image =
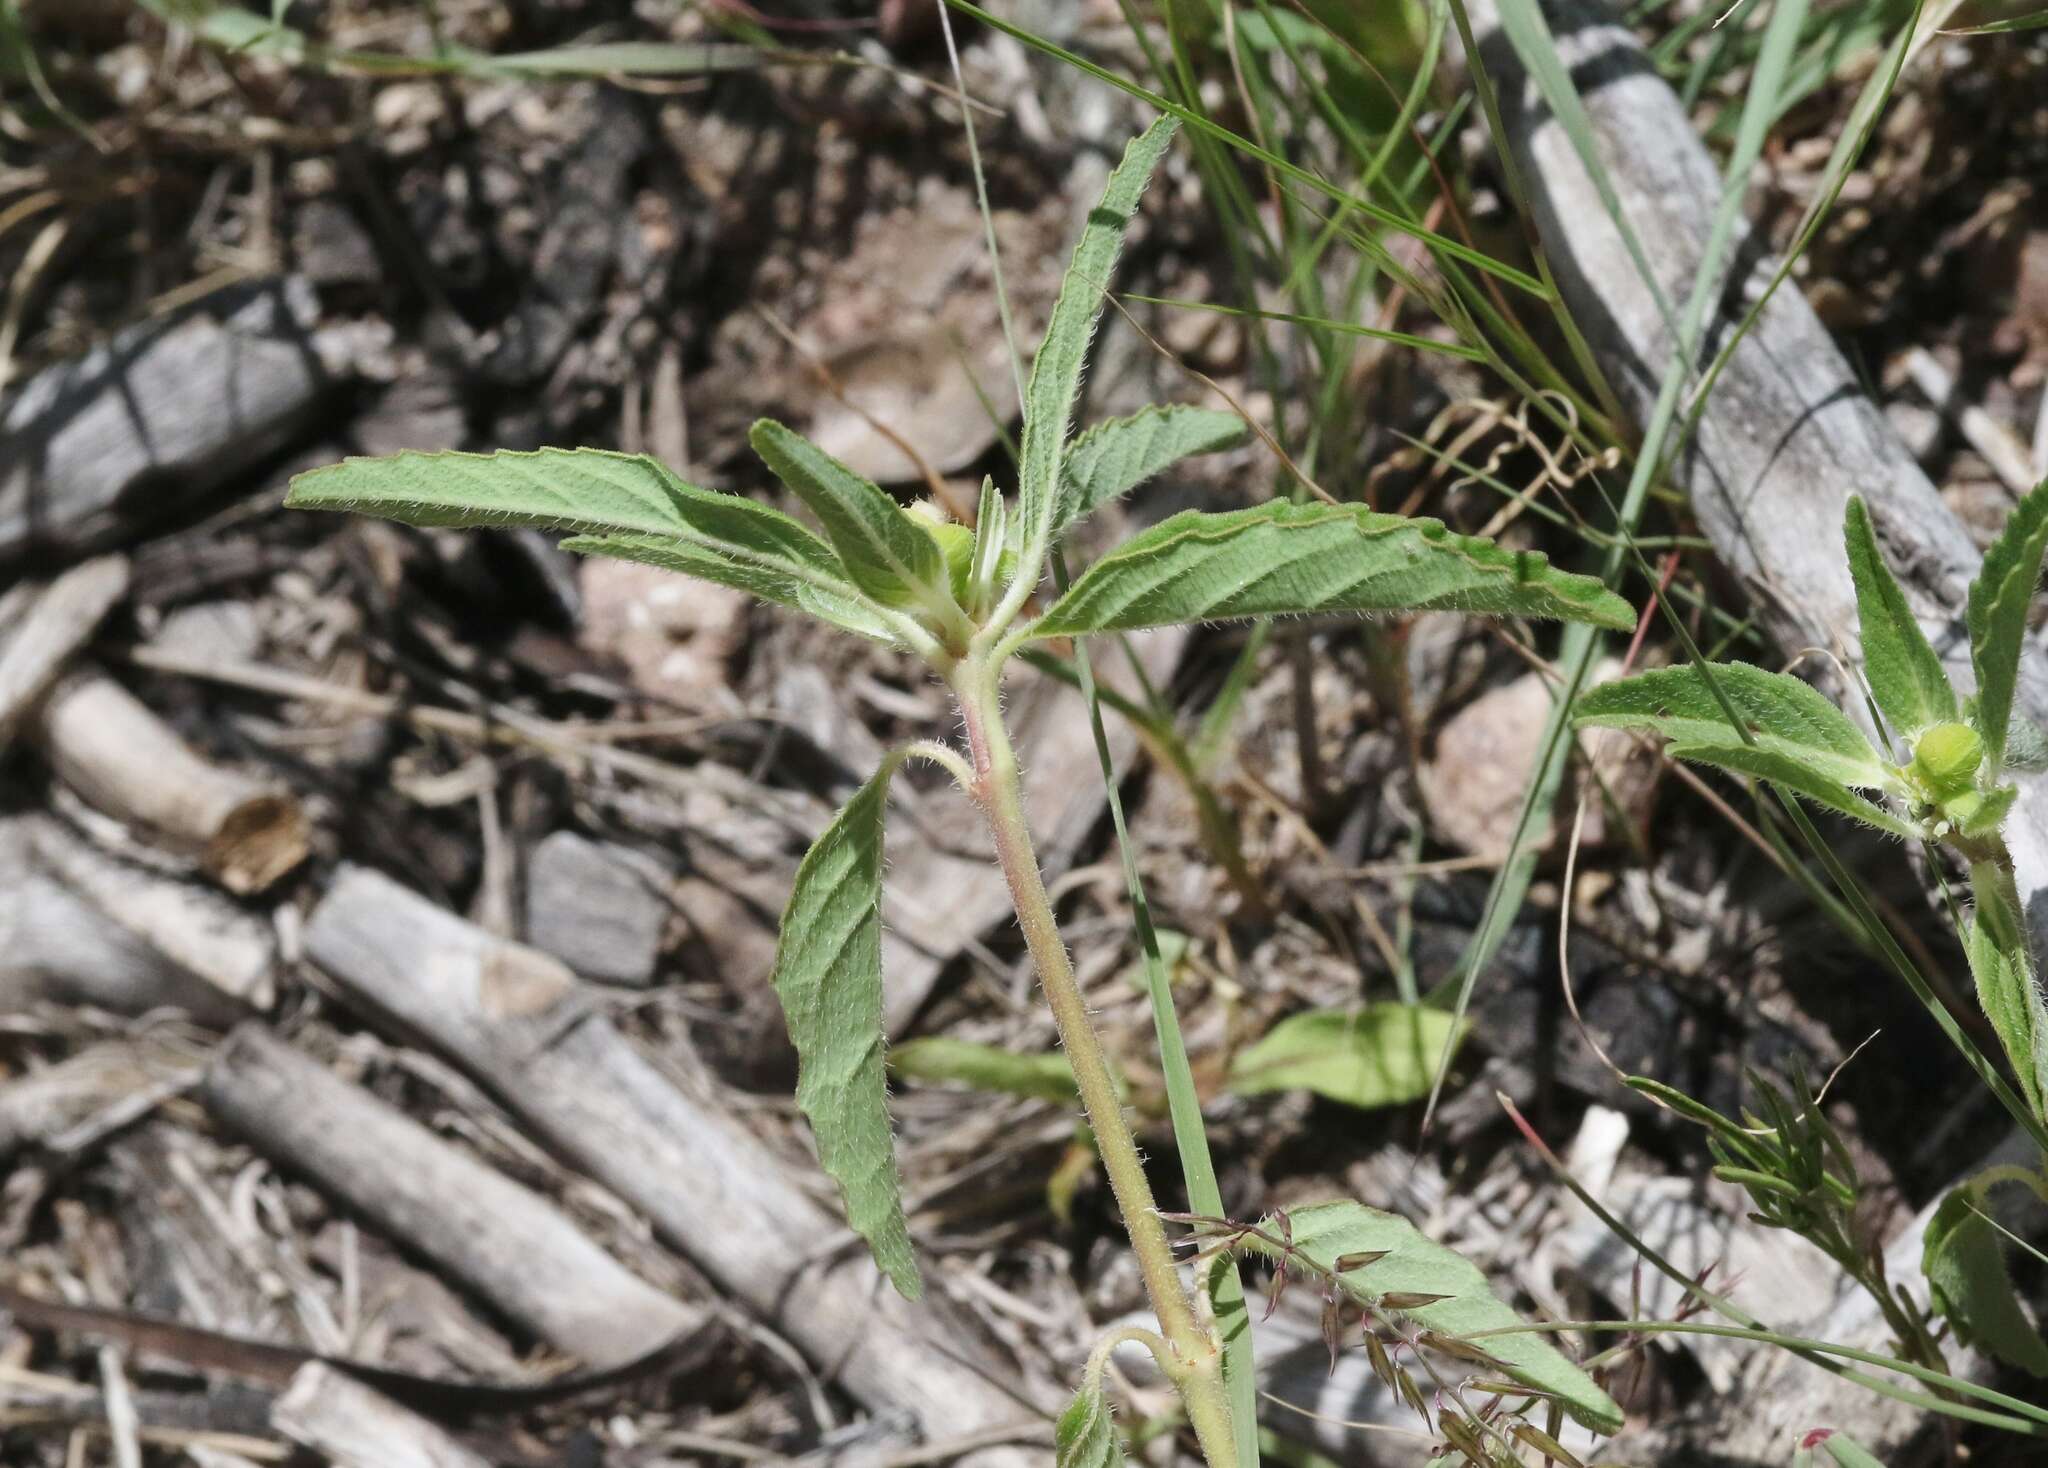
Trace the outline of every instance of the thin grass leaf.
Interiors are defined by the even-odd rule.
[[[1091,1380],[1080,1389],[1058,1418],[1055,1428],[1055,1468],[1123,1468],[1126,1461],[1114,1424],[1110,1407],[1098,1380]]]
[[[1426,1095],[1441,1058],[1461,1040],[1467,1028],[1445,1011],[1418,1005],[1379,1003],[1356,1009],[1312,1011],[1289,1016],[1233,1057],[1226,1082],[1232,1093],[1250,1095],[1287,1090],[1303,1090],[1349,1105],[1368,1109],[1405,1104]]]
[[[1123,295],[1124,300],[1241,319],[1303,326],[1331,334],[1381,342],[1469,361],[1485,362],[1491,359],[1485,349],[1394,330],[1378,328],[1336,318],[1177,298],[1152,296],[1131,292]]]
[[[1020,554],[1019,578],[1034,584],[1056,527],[1062,496],[1062,466],[1068,430],[1090,344],[1123,241],[1143,193],[1178,128],[1172,118],[1161,118],[1129,144],[1080,236],[1034,362],[1027,387],[1020,448],[1018,501],[1013,543]]]
[[[1677,318],[1600,156],[1590,117],[1537,0],[1497,0],[1501,28],[1534,81],[1551,116],[1562,126],[1667,329],[1678,338]]]
[[[1171,977],[1160,934],[1155,927],[1122,804],[1121,789],[1101,712],[1104,701],[1113,701],[1143,729],[1150,715],[1097,686],[1086,639],[1074,640],[1073,677],[1087,702],[1091,731],[1143,960],[1142,974],[1153,1017],[1160,1071],[1190,1209],[1214,1218],[1226,1216],[1203,1121],[1201,1101],[1175,1007]],[[1257,1425],[1257,1384],[1254,1343],[1240,1274],[1235,1257],[1218,1257],[1204,1283],[1223,1348],[1224,1383],[1230,1402],[1240,1468],[1260,1468],[1260,1440]],[[1064,555],[1056,546],[1050,559],[1055,585],[1064,594],[1070,587]]]
[[[2010,33],[2048,28],[2048,11],[2040,11],[1975,26],[1945,30],[1942,34],[1958,36]]]
[[[1394,1311],[1450,1342],[1478,1331],[1510,1329],[1521,1324],[1518,1314],[1494,1296],[1483,1271],[1459,1254],[1428,1239],[1403,1218],[1346,1199],[1288,1211],[1293,1251],[1333,1274],[1339,1286],[1365,1306],[1382,1308],[1386,1296],[1433,1297],[1432,1302]],[[1597,1432],[1613,1434],[1624,1424],[1623,1410],[1579,1367],[1538,1334],[1517,1334],[1486,1337],[1482,1348],[1514,1379],[1555,1397],[1578,1422]],[[1365,1266],[1337,1272],[1337,1262],[1348,1255],[1379,1255]],[[1252,1237],[1246,1247],[1269,1254],[1279,1253],[1267,1242]],[[1263,1225],[1275,1238],[1287,1236],[1277,1218]]]
[[[296,68],[375,76],[446,75],[494,79],[527,77],[696,75],[756,68],[777,59],[801,59],[766,48],[729,42],[690,43],[616,42],[521,53],[494,54],[450,45],[427,57],[330,46],[297,29],[240,6],[208,0],[138,0],[142,7],[168,23],[186,26],[203,42],[234,54],[274,58]]]
[[[537,77],[686,76],[758,68],[774,58],[774,53],[753,46],[726,42],[669,43],[640,41],[622,41],[517,53],[479,55],[474,58],[472,74],[487,76]]]
[[[904,1214],[887,1107],[883,1025],[880,910],[885,796],[900,755],[891,757],[824,829],[801,861],[780,927],[773,980],[800,1063],[796,1099],[811,1125],[822,1166],[840,1186],[851,1227],[867,1242],[877,1264],[906,1298],[918,1299],[923,1289]]]
[[[1401,610],[1456,610],[1565,619],[1621,629],[1634,625],[1630,607],[1595,579],[1554,570],[1539,552],[1510,552],[1486,540],[1454,534],[1437,521],[1380,514],[1360,506],[1278,503],[1227,513],[1182,512],[1099,558],[1028,632],[1033,637],[1069,635],[1266,615]]]
[[[1795,754],[1757,744],[1744,744],[1731,739],[1718,743],[1673,742],[1668,753],[1675,759],[1711,765],[1731,772],[1773,782],[1795,792],[1813,802],[1901,839],[1917,842],[1921,837],[1918,828],[1872,801],[1864,798]]]
[[[1795,761],[1831,781],[1856,789],[1889,788],[1894,782],[1888,766],[1864,735],[1832,701],[1798,678],[1742,664],[1717,664],[1712,667],[1713,680],[1744,720],[1747,733],[1759,749]],[[1699,668],[1684,664],[1615,680],[1581,694],[1574,709],[1575,725],[1652,730],[1676,742],[1704,748],[1745,742]]]
[[[1780,288],[1794,270],[1834,206],[1869,141],[1911,55],[1925,5],[1923,0],[1915,0],[1878,64],[1866,80],[1842,126],[1814,194],[1793,233],[1793,240],[1765,287],[1754,295],[1739,325],[1725,336],[1694,392],[1678,442],[1689,441],[1721,375]],[[1776,102],[1761,81],[1748,92],[1752,100]],[[1750,159],[1744,158],[1742,169],[1729,173],[1730,178],[1747,179]]]
[[[1542,281],[1506,262],[1432,230],[1342,188],[1215,122],[1205,114],[1128,79],[1018,24],[966,0],[945,0],[949,7],[1037,51],[1134,98],[1245,155],[1280,176],[1330,198],[1364,218],[1423,243],[1439,255],[1464,262],[1540,298],[1551,299],[1551,291]],[[1352,236],[1362,249],[1378,250],[1383,267],[1399,265],[1366,235]]]
[[[1856,593],[1866,676],[1877,704],[1895,731],[1909,741],[1925,728],[1959,719],[1958,699],[1942,663],[1926,637],[1879,548],[1867,508],[1860,496],[1851,496],[1845,517],[1845,542]]]
[[[1873,1454],[1852,1438],[1839,1431],[1833,1431],[1819,1445],[1834,1462],[1836,1468],[1885,1468],[1884,1464]]]
[[[905,1041],[890,1051],[889,1068],[900,1078],[961,1084],[979,1091],[1066,1103],[1076,1101],[1078,1092],[1064,1053],[1022,1054],[996,1046],[944,1036],[927,1036]]]
[[[291,508],[360,512],[427,527],[522,527],[575,532],[571,549],[650,562],[796,607],[863,636],[897,643],[908,625],[870,606],[850,582],[833,550],[791,517],[751,500],[690,485],[651,458],[590,449],[485,454],[406,452],[382,458],[354,458],[295,476],[284,503]]]
[[[1981,1346],[2008,1364],[2039,1376],[2048,1376],[2048,1345],[2017,1299],[1997,1233],[1980,1210],[1973,1189],[1967,1185],[1951,1191],[1938,1206],[1925,1231],[1922,1260],[1934,1310],[1948,1320],[1963,1344]]]
[[[1746,97],[1736,145],[1729,153],[1722,175],[1722,193],[1688,294],[1682,320],[1663,365],[1658,388],[1615,520],[1617,535],[1602,563],[1601,580],[1613,585],[1636,550],[1630,542],[1653,485],[1671,456],[1690,439],[1707,398],[1702,387],[1695,415],[1679,426],[1678,408],[1711,305],[1721,298],[1722,280],[1748,184],[1784,85],[1786,64],[1806,8],[1804,0],[1783,0],[1773,9],[1764,53]],[[1557,660],[1564,676],[1538,744],[1541,754],[1517,816],[1506,859],[1491,883],[1479,926],[1459,960],[1453,1013],[1464,1016],[1480,974],[1492,964],[1527,893],[1541,845],[1536,836],[1561,793],[1570,741],[1565,734],[1573,703],[1587,683],[1602,640],[1593,628],[1567,627]],[[1506,175],[1518,199],[1527,198],[1483,68],[1473,75],[1487,108]],[[1462,0],[1450,0],[1469,55],[1479,55]],[[1663,616],[1673,619],[1669,597],[1659,599]],[[1432,1093],[1431,1113],[1444,1078],[1440,1073]]]
[[[1060,498],[1052,532],[1055,536],[1104,505],[1110,503],[1183,458],[1235,447],[1247,438],[1248,428],[1235,414],[1178,405],[1149,407],[1131,416],[1102,422],[1077,436],[1066,449]]]
[[[1994,782],[2002,769],[2029,609],[2048,548],[2048,479],[2022,497],[1986,554],[1979,574],[1969,589],[1966,614],[1977,686],[1974,723],[1983,741],[1988,775]]]

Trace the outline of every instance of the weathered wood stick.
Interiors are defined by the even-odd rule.
[[[53,579],[37,596],[18,621],[0,636],[0,750],[5,748],[23,714],[49,687],[72,656],[87,643],[109,611],[126,594],[130,572],[124,556],[106,556],[82,564]]]
[[[33,549],[69,555],[119,542],[286,444],[337,379],[326,368],[313,324],[318,306],[306,281],[286,278],[244,283],[222,290],[176,315],[139,324],[74,361],[50,368],[29,381],[0,416],[0,567],[16,562]]]
[[[88,1006],[134,1017],[158,1009],[179,1009],[201,1024],[223,1029],[248,1016],[245,1006],[70,890],[36,858],[28,820],[0,821],[0,988],[0,1012],[18,1013],[41,1001]]]
[[[112,855],[54,817],[26,815],[20,822],[36,862],[78,897],[173,963],[254,1009],[265,1010],[274,1002],[278,947],[274,927],[262,916],[247,911],[210,887],[173,877]]]
[[[26,1145],[68,1150],[122,1123],[198,1078],[201,1066],[185,1048],[146,1038],[100,1042],[60,1061],[0,1085],[0,1161]]]
[[[252,1022],[233,1031],[212,1062],[198,1093],[215,1116],[270,1158],[311,1178],[325,1193],[369,1218],[391,1239],[418,1252],[532,1335],[600,1368],[643,1358],[676,1342],[708,1335],[705,1315],[635,1276],[548,1201],[438,1137],[413,1120]]]
[[[302,1367],[271,1409],[271,1425],[284,1436],[318,1452],[337,1468],[491,1468],[490,1463],[433,1423],[394,1402],[349,1375],[317,1362]]]
[[[58,776],[91,804],[196,858],[202,869],[238,896],[262,891],[302,861],[310,847],[307,820],[296,798],[276,785],[204,759],[138,699],[98,669],[81,669],[60,680],[32,719],[35,737]]]
[[[557,960],[528,947],[499,940],[374,871],[345,867],[308,922],[305,951],[349,999],[457,1061],[562,1157],[643,1211],[668,1243],[692,1259],[721,1287],[798,1345],[823,1371],[869,1408],[909,1410],[931,1439],[1032,1421],[1035,1392],[1022,1401],[1001,1383],[984,1348],[933,1299],[914,1306],[894,1293],[839,1221],[817,1204],[783,1161],[710,1099],[711,1079],[683,1071],[688,1090],[642,1055],[593,1005],[591,991]],[[970,1460],[987,1468],[1031,1460],[1013,1449],[989,1449]],[[687,1056],[664,1056],[669,1071],[689,1066]]]

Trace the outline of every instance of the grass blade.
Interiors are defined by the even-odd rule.
[[[1226,1216],[1203,1120],[1200,1099],[1175,1006],[1168,969],[1164,961],[1122,805],[1120,787],[1101,711],[1101,703],[1085,639],[1074,639],[1074,670],[1088,709],[1092,733],[1144,964],[1145,982],[1154,1023],[1160,1069],[1166,1090],[1170,1120],[1191,1211],[1213,1217]],[[1259,1468],[1258,1399],[1253,1341],[1240,1273],[1234,1257],[1218,1256],[1207,1286],[1224,1349],[1224,1369],[1240,1468]],[[1069,590],[1064,558],[1056,550],[1051,563],[1056,584],[1063,593]]]

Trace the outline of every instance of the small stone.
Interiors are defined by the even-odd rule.
[[[642,987],[652,983],[671,913],[673,879],[657,862],[627,848],[593,841],[571,831],[557,831],[540,842],[531,856],[527,887],[527,942],[592,979]]]
[[[728,664],[744,647],[749,600],[739,591],[636,563],[593,557],[579,564],[579,577],[584,614],[580,641],[592,652],[621,660],[634,687],[651,696],[698,707],[727,685]]]
[[[1420,784],[1436,836],[1475,855],[1499,856],[1506,853],[1520,808],[1540,754],[1543,729],[1551,711],[1551,690],[1545,679],[1532,671],[1471,701],[1444,723],[1434,742],[1433,754],[1420,771]],[[1625,731],[1589,730],[1580,735],[1580,745],[1626,817],[1639,826],[1646,819],[1659,765],[1654,753],[1645,753]],[[1593,849],[1621,836],[1598,786],[1584,781],[1566,790],[1565,803],[1581,791],[1588,805],[1581,845]],[[1595,672],[1593,684],[1617,676],[1619,666],[1610,662]],[[1557,832],[1548,821],[1536,844],[1547,847]],[[1571,804],[1561,803],[1560,810],[1568,821]]]

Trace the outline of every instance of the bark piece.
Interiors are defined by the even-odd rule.
[[[664,1238],[872,1410],[908,1410],[934,1438],[1027,1421],[1033,1410],[1013,1396],[1014,1367],[998,1375],[981,1346],[932,1299],[913,1306],[891,1290],[839,1220],[826,1212],[780,1158],[709,1098],[712,1083],[679,1054],[663,1057],[683,1083],[659,1069],[593,1008],[591,992],[550,957],[491,936],[378,873],[345,867],[308,923],[307,953],[350,1000],[447,1054],[490,1090],[548,1146],[644,1212]],[[1030,1455],[992,1448],[967,1460],[983,1466],[1030,1462]]]
[[[336,1468],[492,1468],[488,1461],[456,1440],[437,1425],[403,1407],[346,1374],[318,1362],[302,1367],[271,1409],[271,1424],[284,1436],[323,1455]]]
[[[549,1202],[469,1155],[252,1022],[232,1033],[207,1071],[200,1096],[215,1115],[272,1159],[311,1177],[324,1191],[372,1220],[386,1235],[426,1256],[531,1334],[600,1368],[638,1360],[705,1331],[704,1315],[633,1275]]]
[[[309,848],[308,824],[297,799],[276,785],[206,760],[125,688],[99,670],[80,670],[61,681],[36,713],[33,732],[61,779],[97,808],[176,847],[231,892],[242,895],[263,891],[305,858]]]
[[[275,278],[230,286],[176,315],[141,323],[74,361],[50,368],[31,379],[0,417],[0,566],[36,549],[73,553],[116,543],[286,444],[332,384],[311,329],[317,309],[310,286],[302,279]]]
[[[563,960],[589,978],[644,987],[653,980],[664,931],[674,910],[670,893],[675,881],[657,863],[629,849],[593,841],[569,831],[557,831],[539,842],[530,860],[527,885],[527,936],[532,945]]]
[[[0,641],[0,750],[5,748],[19,720],[56,678],[68,660],[89,641],[108,611],[125,596],[129,583],[129,566],[124,556],[105,556],[82,564],[53,579]]]

